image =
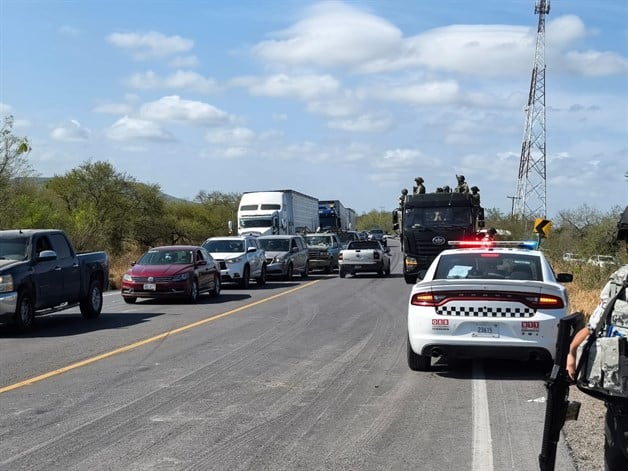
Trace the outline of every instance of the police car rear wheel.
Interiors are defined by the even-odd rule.
[[[426,371],[430,369],[431,363],[431,359],[429,356],[416,354],[412,349],[410,342],[408,337],[407,344],[407,349],[408,365],[411,370],[416,371]]]

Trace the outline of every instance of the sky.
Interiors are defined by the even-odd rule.
[[[87,162],[107,161],[118,171],[143,183],[157,184],[165,194],[191,200],[201,191],[228,193],[291,189],[325,200],[338,199],[358,213],[395,209],[402,188],[412,189],[415,176],[423,176],[427,190],[456,185],[456,175],[464,175],[470,186],[479,186],[483,206],[511,214],[519,180],[519,170],[539,18],[533,0],[365,0],[312,2],[303,0],[228,1],[170,0],[0,0],[0,116],[14,116],[14,134],[27,137],[32,145],[29,160],[39,177],[59,176]],[[546,216],[585,206],[605,212],[628,203],[628,0],[551,0],[545,31]]]

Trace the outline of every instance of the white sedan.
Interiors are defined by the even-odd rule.
[[[409,299],[407,355],[410,369],[417,371],[427,371],[431,365],[431,358],[446,356],[459,358],[554,359],[559,319],[568,314],[568,293],[561,283],[573,281],[572,275],[567,273],[555,274],[542,252],[521,242],[483,243],[460,243],[461,248],[444,250],[433,262],[421,280],[413,288]]]

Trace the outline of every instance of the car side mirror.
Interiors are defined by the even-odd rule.
[[[199,260],[197,261],[197,265],[207,265],[207,260],[202,259],[204,260]]]
[[[557,281],[561,283],[565,283],[572,282],[573,280],[573,275],[569,273],[558,273],[556,276]]]
[[[37,261],[45,261],[54,260],[58,257],[57,256],[56,252],[52,250],[44,250],[39,253],[37,257]]]

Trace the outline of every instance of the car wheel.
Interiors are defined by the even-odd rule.
[[[301,275],[303,278],[307,278],[309,275],[309,261],[307,261],[305,265],[304,269],[301,274]]]
[[[265,285],[266,281],[266,264],[263,264],[262,267],[260,275],[257,279],[256,277],[256,283],[258,286],[262,286]]]
[[[123,297],[124,302],[128,304],[135,304],[135,303],[137,299],[136,297]]]
[[[391,269],[389,264],[385,271],[385,275],[388,276],[391,274]]]
[[[250,269],[248,265],[247,264],[244,268],[243,272],[242,277],[239,281],[239,287],[243,289],[247,289],[249,288],[250,280]]]
[[[291,281],[293,277],[293,265],[291,264],[289,264],[286,271],[284,278],[287,281]]]
[[[412,275],[404,274],[405,282],[408,284],[415,284],[417,281],[417,275]]]
[[[343,268],[339,268],[339,276],[340,278],[344,278],[346,277],[346,273],[344,269]]]
[[[199,295],[198,286],[198,281],[195,279],[193,279],[191,284],[190,289],[188,300],[191,303],[196,303],[198,300]]]
[[[29,292],[23,289],[18,295],[18,299],[15,313],[13,319],[16,330],[21,333],[27,332],[33,329],[34,323],[34,307],[32,298]]]
[[[431,363],[431,357],[424,355],[420,355],[415,353],[412,349],[410,342],[408,337],[407,342],[407,351],[408,365],[411,370],[416,371],[426,371],[430,369]]]
[[[99,280],[91,280],[86,297],[80,301],[80,310],[84,319],[93,319],[98,318],[101,312],[103,303],[102,287]]]
[[[379,277],[383,277],[384,273],[384,271],[380,269],[380,270],[377,271],[377,276]]]
[[[210,290],[210,296],[215,297],[219,296],[221,292],[221,279],[220,274],[219,274],[215,276],[214,283],[214,288]]]
[[[328,274],[331,273],[332,269],[332,266],[330,262],[330,265],[326,266],[324,270],[324,273]]]

